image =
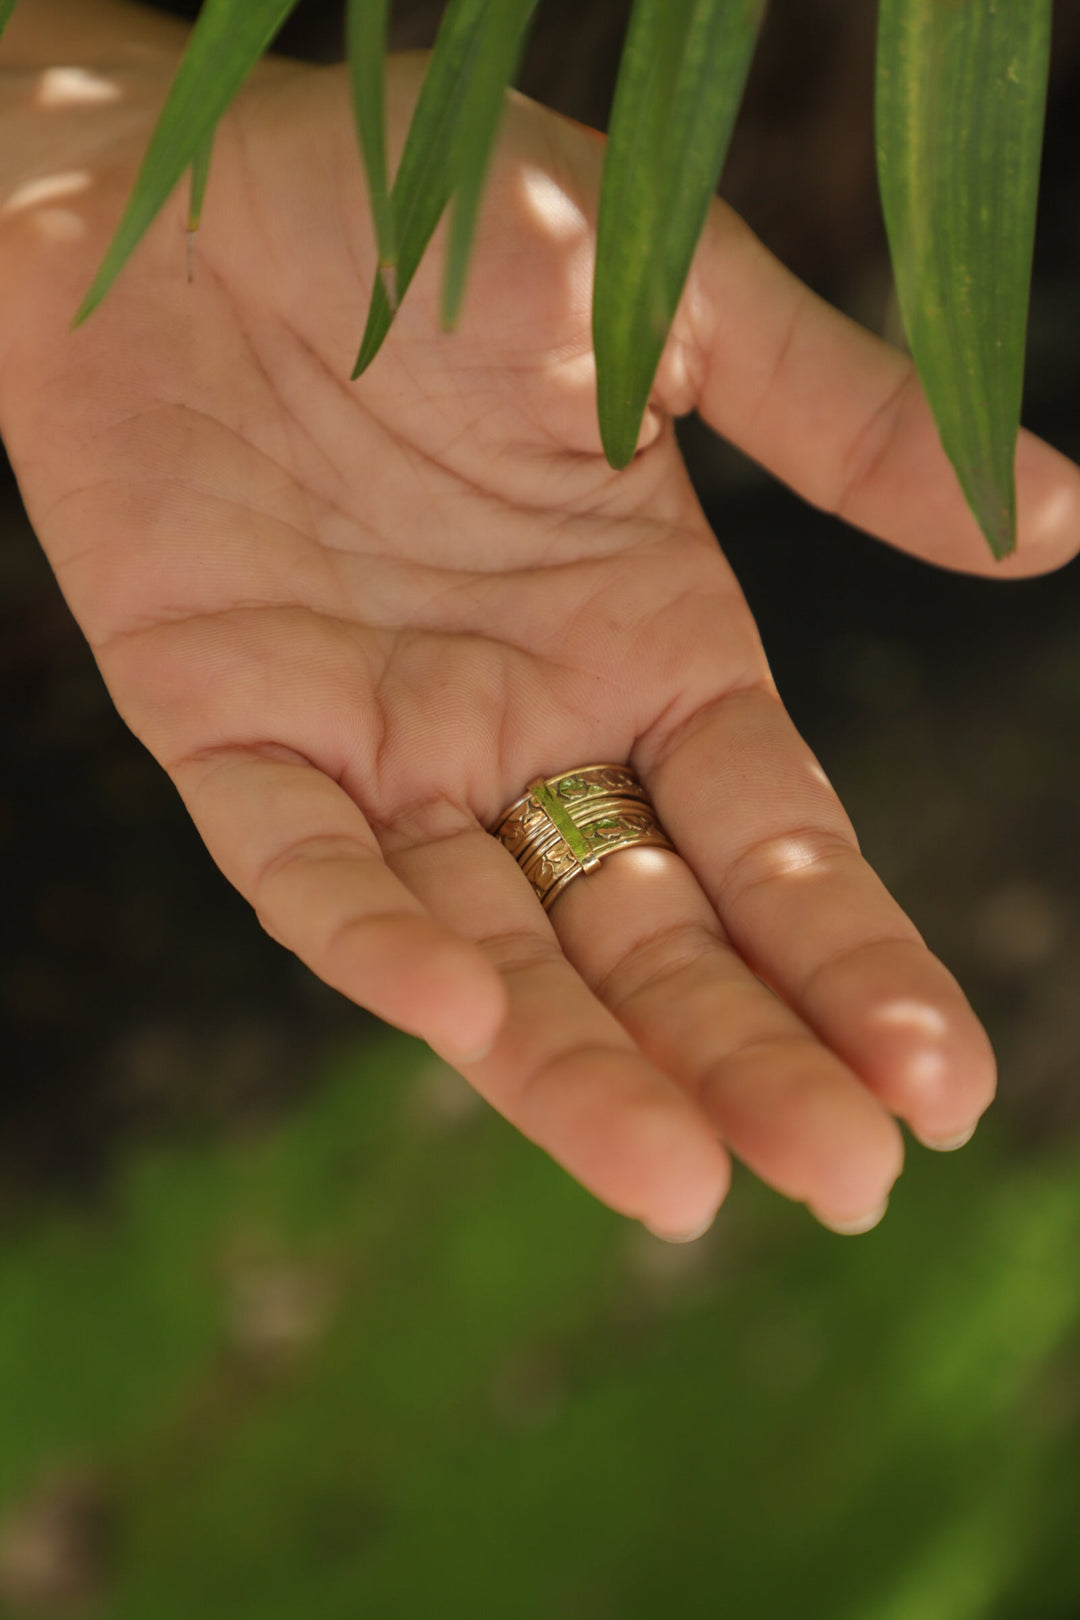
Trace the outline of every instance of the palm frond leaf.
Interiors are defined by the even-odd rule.
[[[453,327],[459,318],[467,272],[483,189],[507,92],[516,75],[530,22],[538,0],[498,0],[487,7],[479,34],[473,68],[462,109],[455,159],[457,178],[443,286],[442,319],[445,327]]]
[[[451,0],[444,14],[413,115],[391,193],[396,241],[396,294],[402,301],[453,193],[458,178],[456,160],[465,103],[480,44],[485,17],[492,0]],[[395,315],[382,280],[375,280],[366,323],[352,377],[357,378],[377,356]]]
[[[149,143],[121,221],[73,322],[77,326],[96,308],[190,165],[200,162],[220,118],[298,0],[205,0]]]
[[[904,328],[944,446],[974,514],[996,558],[1007,556],[1016,545],[1015,456],[1022,398],[1025,342],[1051,35],[1050,0],[880,0],[876,82],[876,134],[880,187]]]
[[[651,387],[728,148],[763,13],[763,0],[635,0],[615,93],[599,211],[593,330],[597,364],[599,418],[605,453],[613,467],[624,467],[634,454]]]
[[[4,30],[14,11],[18,0],[0,0],[0,36],[2,36]]]
[[[389,17],[389,0],[349,0],[346,15],[346,41],[354,112],[366,174],[380,270],[391,306],[397,303],[395,269],[397,257],[396,233],[389,187],[386,144],[385,67]]]

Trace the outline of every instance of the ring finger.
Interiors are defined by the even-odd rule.
[[[556,902],[550,916],[568,958],[645,1053],[699,1103],[732,1151],[766,1182],[788,1196],[806,1202],[823,1223],[842,1231],[864,1231],[878,1222],[903,1161],[903,1142],[896,1123],[850,1069],[749,970],[727,939],[713,909],[685,862],[667,850],[627,849],[609,856],[593,874],[572,882]]]

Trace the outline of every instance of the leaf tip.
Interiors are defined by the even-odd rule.
[[[636,422],[628,420],[613,420],[602,412],[599,421],[602,445],[605,458],[614,471],[623,471],[631,463],[636,452],[641,416]]]
[[[396,313],[399,306],[396,264],[389,262],[383,262],[379,264],[378,276],[392,317]]]
[[[1015,522],[1011,526],[1000,528],[985,527],[983,531],[996,562],[1001,562],[1016,554],[1018,541]]]
[[[377,354],[379,345],[373,344],[366,340],[361,345],[358,355],[350,375],[350,381],[357,381],[367,370]]]
[[[976,498],[970,501],[971,510],[995,560],[1001,563],[1016,552],[1018,543],[1017,507],[1014,481],[1010,474],[1004,472],[1001,482],[983,490],[977,490]]]
[[[73,331],[79,328],[93,312],[101,301],[102,295],[94,283],[87,292],[76,310],[71,322],[71,330]]]
[[[464,259],[455,259],[452,255],[448,262],[443,282],[440,306],[440,325],[442,330],[447,333],[455,331],[460,321],[463,307],[466,265]]]
[[[460,320],[461,310],[459,299],[443,300],[440,312],[440,328],[446,334],[451,334],[456,331]]]

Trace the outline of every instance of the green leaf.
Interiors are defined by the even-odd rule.
[[[601,434],[608,461],[618,469],[632,459],[655,374],[727,151],[764,7],[764,0],[635,0],[615,93],[600,202],[593,321]]]
[[[945,448],[976,518],[996,558],[1007,556],[1016,545],[1015,457],[1022,396],[1025,340],[1051,31],[1051,0],[880,0],[876,113],[879,179],[900,304],[907,337]]]
[[[195,239],[200,226],[202,209],[209,172],[214,136],[213,131],[196,154],[191,167],[191,176],[187,231],[187,278],[190,283],[194,276],[194,249]]]
[[[102,300],[128,258],[188,168],[211,139],[218,120],[298,0],[205,0],[147,149],[122,219],[73,323],[79,325]]]
[[[496,0],[488,6],[482,22],[463,107],[454,158],[458,187],[454,201],[443,288],[442,320],[445,327],[453,327],[458,320],[483,188],[508,88],[515,77],[537,0]]]
[[[191,186],[189,204],[188,229],[190,233],[195,233],[199,228],[213,145],[214,132],[212,131],[195,154],[191,167]]]
[[[397,251],[396,286],[399,301],[403,299],[430,240],[452,196],[457,177],[456,158],[465,99],[480,42],[481,30],[490,0],[451,0],[443,17],[414,113],[392,192]],[[358,377],[375,358],[390,328],[393,315],[383,282],[375,281],[365,330],[352,376]]]
[[[0,0],[0,35],[2,35],[6,26],[12,15],[18,0]]]
[[[397,257],[395,222],[389,189],[386,146],[385,83],[385,56],[388,34],[389,0],[348,0],[346,19],[347,54],[350,68],[354,111],[366,172],[380,268],[391,305],[396,303],[394,268]]]

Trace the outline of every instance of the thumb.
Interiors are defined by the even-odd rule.
[[[826,304],[774,258],[734,212],[719,200],[713,204],[654,387],[653,404],[676,415],[695,408],[709,425],[811,502],[899,548],[943,567],[1001,578],[1034,575],[1060,567],[1080,549],[1080,470],[1067,458],[1028,432],[1021,432],[1017,460],[1019,546],[1014,556],[996,564],[971,514],[946,456],[911,358]]]

